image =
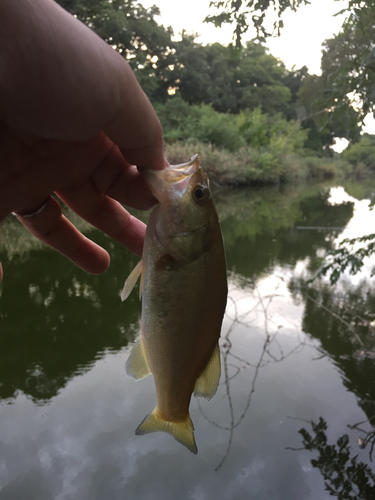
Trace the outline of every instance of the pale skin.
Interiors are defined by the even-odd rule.
[[[36,211],[53,192],[78,215],[134,252],[141,255],[145,231],[145,225],[130,215],[120,203],[143,210],[150,207],[156,202],[135,166],[162,169],[168,164],[164,157],[161,126],[149,101],[138,84],[133,72],[123,58],[85,26],[51,0],[0,0],[0,221],[12,212],[16,212],[21,223],[35,236],[68,258],[87,272],[97,274],[105,271],[109,264],[109,255],[105,250],[81,234],[62,214],[59,203],[51,197],[42,213],[23,219],[22,214]],[[3,274],[0,263],[0,282]]]

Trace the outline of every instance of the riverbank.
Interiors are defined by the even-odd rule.
[[[198,153],[201,161],[213,184],[233,186],[265,184],[278,184],[282,182],[290,182],[312,180],[318,181],[332,179],[363,178],[369,175],[370,171],[364,164],[359,162],[355,164],[344,159],[342,155],[336,154],[332,157],[304,156],[288,151],[287,145],[280,145],[258,149],[247,146],[233,152],[217,148],[210,144],[191,141],[175,142],[166,146],[166,157],[171,164],[177,164],[187,162],[193,154]]]

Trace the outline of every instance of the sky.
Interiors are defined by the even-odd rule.
[[[281,36],[269,40],[267,44],[272,55],[282,60],[288,69],[298,69],[305,65],[309,68],[310,74],[320,74],[321,45],[324,40],[338,33],[346,15],[335,16],[335,14],[347,6],[349,0],[310,0],[312,5],[300,6],[296,13],[287,11],[282,17],[284,24]],[[159,24],[172,27],[176,36],[184,29],[188,32],[194,32],[201,35],[196,41],[203,44],[218,42],[227,45],[232,41],[233,28],[227,25],[221,28],[216,28],[212,25],[203,22],[206,15],[215,13],[209,6],[210,0],[138,0],[146,7],[156,4],[161,12],[161,16],[156,19]],[[375,134],[375,121],[371,115],[366,119],[364,131]],[[256,36],[253,30],[244,37],[244,41]]]

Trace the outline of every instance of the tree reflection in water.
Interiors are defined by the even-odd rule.
[[[374,421],[374,418],[367,419],[368,420],[351,425],[347,425],[350,429],[354,429],[360,432],[364,437],[358,437],[357,441],[360,448],[365,449],[368,445],[370,446],[369,455],[371,462],[372,460],[373,452],[375,445],[375,430],[369,431],[360,427],[364,424],[369,424]]]
[[[367,464],[359,461],[357,455],[352,456],[349,444],[349,438],[347,434],[342,435],[335,444],[329,444],[326,433],[327,429],[327,423],[321,416],[317,423],[313,421],[310,422],[312,433],[302,427],[299,432],[302,436],[303,449],[318,453],[318,457],[311,460],[312,466],[320,471],[324,479],[325,487],[331,496],[335,496],[340,500],[369,500],[375,498],[375,475]]]
[[[302,325],[304,331],[309,333],[321,341],[321,354],[330,356],[343,372],[343,384],[357,396],[359,405],[369,418],[365,421],[347,425],[350,429],[358,431],[360,435],[357,440],[358,446],[363,449],[368,447],[371,461],[375,443],[374,413],[375,399],[375,386],[368,382],[374,380],[375,372],[374,360],[375,356],[375,292],[371,283],[367,280],[363,280],[355,287],[345,280],[341,280],[339,287],[334,287],[322,281],[315,281],[312,285],[306,280],[299,278],[290,281],[289,287],[295,298],[302,297],[305,302],[304,315]],[[312,465],[320,470],[325,482],[326,489],[334,496],[342,500],[375,498],[375,476],[368,465],[358,460],[357,455],[352,456],[347,434],[340,437],[335,445],[329,445],[326,437],[327,424],[321,416],[318,423],[310,422],[314,437],[305,428],[299,431],[303,438],[303,445],[306,450],[319,452],[318,458],[311,460]],[[319,326],[316,320],[319,316]]]
[[[222,338],[221,351],[223,371],[222,394],[227,400],[229,415],[226,424],[219,421],[222,416],[210,417],[204,403],[199,403],[199,409],[206,420],[219,429],[228,432],[227,449],[216,470],[221,467],[230,453],[235,429],[239,426],[250,409],[260,371],[270,363],[279,363],[307,347],[314,348],[320,355],[331,358],[342,374],[343,384],[357,396],[358,404],[368,416],[367,427],[363,428],[360,424],[350,423],[349,427],[361,434],[357,442],[361,448],[368,446],[371,457],[375,442],[375,431],[372,425],[374,419],[375,389],[369,382],[375,375],[375,367],[373,361],[375,350],[374,319],[375,293],[370,285],[364,282],[355,288],[346,282],[338,293],[331,285],[315,282],[313,286],[304,279],[278,276],[272,293],[262,293],[261,283],[237,278],[232,273],[226,318],[231,321]],[[344,435],[333,448],[321,437],[326,425],[323,419],[318,424],[312,423],[313,432],[318,433],[316,438],[309,438],[307,431],[300,431],[306,444],[322,453],[319,460],[314,463],[331,486],[340,499],[358,497],[348,495],[347,476],[353,474],[353,492],[373,492],[372,473],[368,466],[350,457],[348,439]],[[280,336],[283,332],[279,316],[275,322],[271,309],[272,303],[279,297],[285,296],[287,286],[295,301],[304,301],[302,325],[295,325],[295,345],[285,347]],[[257,349],[256,359],[251,362],[235,352],[232,336],[238,326],[249,330],[254,327],[261,329],[262,347]],[[234,381],[244,371],[248,372],[248,397],[241,400],[241,409],[234,404],[235,396]],[[310,343],[306,333],[320,341],[319,345]],[[284,319],[291,324],[287,311]],[[329,469],[329,456],[333,461]],[[372,498],[370,495],[358,498]],[[338,475],[330,477],[330,473]]]
[[[230,452],[234,431],[242,422],[250,408],[256,386],[256,382],[261,369],[270,363],[277,363],[281,362],[290,356],[301,351],[307,345],[305,340],[296,332],[296,345],[285,352],[282,345],[278,340],[278,335],[283,327],[274,322],[269,310],[275,297],[279,296],[279,287],[285,282],[281,276],[272,293],[263,295],[255,282],[247,281],[247,288],[251,293],[237,297],[235,292],[238,291],[238,281],[233,274],[229,282],[233,284],[229,291],[226,317],[231,321],[226,333],[222,336],[221,351],[222,371],[225,379],[219,384],[225,387],[224,393],[228,402],[229,412],[229,425],[222,425],[215,420],[207,416],[199,400],[198,405],[201,413],[206,420],[219,429],[229,432],[227,448],[225,454],[215,470],[220,469]],[[254,324],[254,317],[259,317],[259,312],[261,317],[261,327],[264,337],[257,363],[251,363],[242,357],[232,353],[232,345],[231,336],[235,329],[239,325],[245,328],[251,328]],[[249,384],[250,390],[239,414],[235,412],[231,390],[231,382],[242,372],[249,369],[253,371]],[[242,301],[248,303],[252,303],[251,307],[246,307],[244,312],[240,312],[238,304]]]
[[[34,240],[29,236],[15,247],[10,259],[2,259],[5,264],[4,280],[1,286],[0,325],[0,399],[11,401],[20,393],[28,396],[37,404],[46,404],[54,397],[77,375],[89,371],[97,360],[104,356],[107,351],[120,351],[135,339],[139,328],[140,303],[136,295],[123,304],[119,296],[125,279],[138,258],[111,242],[97,231],[94,235],[97,242],[111,251],[111,267],[103,276],[90,276],[48,248],[34,250]],[[12,220],[3,230],[23,231]],[[26,241],[31,243],[25,254],[18,252]]]
[[[308,281],[301,278],[295,278],[290,281],[289,288],[295,299],[302,299],[305,304],[302,325],[302,330],[318,339],[321,343],[322,353],[331,357],[344,374],[343,382],[347,388],[357,396],[359,404],[369,418],[372,419],[374,414],[375,386],[368,381],[375,379],[375,367],[374,363],[375,351],[375,291],[373,285],[367,280],[362,280],[357,286],[351,285],[349,281],[342,280],[339,287],[333,287],[329,284],[322,281],[315,282],[311,285]]]

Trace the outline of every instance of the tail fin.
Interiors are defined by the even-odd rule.
[[[169,433],[171,435],[179,442],[189,449],[192,453],[197,454],[198,452],[194,437],[194,428],[189,414],[183,422],[173,422],[165,420],[159,416],[156,407],[141,423],[134,433],[138,435],[143,435],[148,433],[160,431]]]

